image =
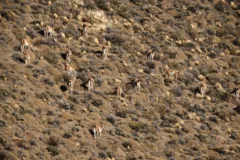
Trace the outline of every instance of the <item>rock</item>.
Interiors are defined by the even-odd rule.
[[[198,75],[198,79],[201,81],[205,80],[205,77],[202,75]]]

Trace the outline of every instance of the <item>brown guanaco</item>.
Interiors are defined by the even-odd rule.
[[[70,88],[70,94],[72,94],[74,86],[75,80],[76,82],[76,77],[73,77],[70,81],[69,79],[68,85]]]
[[[102,132],[104,128],[104,126],[96,125],[95,125],[93,129],[93,135],[95,139],[100,138],[100,137],[102,134]]]
[[[29,38],[26,38],[22,40],[21,43],[21,51],[24,52],[24,50],[26,47],[29,51],[30,48],[34,53],[36,50],[36,49],[31,42]]]
[[[90,77],[88,81],[88,91],[92,91],[94,87],[94,81],[93,77]]]
[[[166,73],[168,77],[172,77],[173,75],[175,81],[176,80],[177,80],[179,76],[179,71],[170,69],[167,64],[166,66],[165,64],[165,73]]]
[[[44,36],[46,37],[50,37],[48,36],[53,37],[51,36],[55,35],[55,31],[54,30],[51,26],[47,25],[45,30],[44,31]]]

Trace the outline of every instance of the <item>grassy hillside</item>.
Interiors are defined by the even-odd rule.
[[[240,104],[237,100],[235,92],[240,86],[240,3],[236,0],[96,0],[1,0],[0,5],[0,121],[0,160],[94,160],[98,159],[137,160],[240,160]],[[77,73],[73,91],[70,95],[69,81],[74,77],[65,70],[66,53],[70,47],[72,54],[70,64]],[[20,48],[23,38],[29,38],[36,51],[26,49],[22,52]],[[96,124],[104,127],[101,138],[93,139],[93,129]],[[44,37],[45,26],[51,26],[56,34],[52,37]],[[94,89],[90,92],[85,84],[88,80],[90,74],[94,79]],[[179,73],[179,77],[167,76],[165,68],[166,64],[171,69]],[[139,79],[141,83],[141,91],[137,92],[133,83],[134,79]],[[202,96],[199,89],[204,80],[207,86],[206,94]],[[101,54],[103,45],[108,48],[109,55],[105,60]],[[116,95],[116,87],[122,87],[124,96],[120,97]],[[153,61],[149,59],[147,54],[149,50],[154,51],[155,55]],[[30,64],[25,64],[27,54],[30,58]],[[86,25],[87,33],[82,32]]]

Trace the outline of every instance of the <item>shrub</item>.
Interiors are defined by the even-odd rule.
[[[163,114],[164,116],[166,112],[166,108],[165,105],[161,104],[158,104],[154,106],[155,110],[162,116]]]
[[[60,59],[59,55],[54,53],[52,53],[44,55],[44,59],[45,59],[51,64],[57,64],[57,63],[59,60]]]
[[[95,107],[99,107],[99,106],[103,105],[103,104],[102,100],[98,99],[94,99],[93,101],[92,99],[92,103]]]
[[[3,88],[0,88],[0,100],[3,100],[1,101],[6,100],[6,98],[10,97],[11,95],[11,93],[7,90]]]
[[[0,159],[3,160],[18,160],[18,158],[13,154],[7,151],[2,150],[1,152],[0,150]]]
[[[151,69],[155,69],[156,65],[154,62],[147,62],[146,65]]]
[[[41,81],[46,85],[53,86],[54,84],[55,83],[51,80],[47,78],[45,78]]]
[[[90,10],[96,10],[97,8],[97,7],[93,0],[88,0],[86,1],[85,2],[85,3],[83,7]]]
[[[99,8],[105,10],[106,11],[110,11],[110,7],[109,3],[105,0],[95,0],[95,2]]]
[[[76,104],[79,104],[79,99],[78,101],[79,98],[75,96],[71,95],[69,98],[70,101]]]
[[[51,146],[58,146],[59,144],[59,138],[55,137],[56,136],[51,136],[48,141],[48,144]]]
[[[108,121],[114,125],[116,121],[116,119],[114,115],[111,114],[107,116],[107,121]]]
[[[126,118],[127,116],[127,112],[125,111],[118,111],[116,114],[116,116],[123,118]]]
[[[64,134],[63,137],[67,139],[72,137],[72,134],[68,132]]]
[[[147,124],[140,122],[130,122],[129,125],[130,128],[138,132],[139,131],[140,131],[147,128]]]
[[[55,146],[49,145],[47,148],[47,149],[50,153],[51,151],[54,157],[55,156],[59,154],[60,153],[57,147]]]
[[[121,46],[126,40],[123,36],[122,34],[118,33],[111,33],[113,34],[108,34],[105,36],[106,40],[111,42],[112,44],[117,46]]]
[[[31,36],[29,37],[34,38],[38,36],[38,34],[36,30],[32,28],[29,28],[26,32],[28,36]]]

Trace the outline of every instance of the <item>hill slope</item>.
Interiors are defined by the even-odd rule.
[[[240,159],[240,119],[238,106],[240,107],[235,95],[236,89],[240,88],[240,18],[240,3],[236,1],[204,0],[191,1],[187,0],[84,0],[55,0],[51,1],[41,0],[2,0],[0,4],[0,46],[1,50],[0,73],[0,159],[6,160],[23,159],[30,160],[49,159],[60,160],[101,159],[114,158],[118,160],[136,160],[141,159],[152,160],[167,159],[171,160],[191,159],[200,160]],[[69,64],[76,70],[77,74],[72,94],[70,94],[69,80],[73,78],[64,68],[66,61],[66,53],[69,48],[72,52],[71,60]],[[27,37],[37,49],[35,53],[31,50],[20,51],[21,41]],[[96,123],[104,127],[102,136],[94,140],[93,135],[93,128]],[[47,25],[51,26],[57,34],[52,37],[44,37],[44,31]],[[165,65],[179,73],[178,79],[166,75]],[[94,91],[88,91],[88,86],[83,84],[88,81],[90,74],[94,79]],[[206,96],[202,96],[198,90],[203,80],[207,84]],[[102,46],[108,47],[109,56],[104,60],[101,54]],[[141,83],[141,91],[137,92],[133,83],[134,79],[139,79]],[[123,88],[124,97],[116,96],[116,86]],[[152,62],[147,55],[148,50],[153,50],[155,54]],[[26,55],[30,55],[30,64],[24,65]],[[87,25],[87,35],[82,31]]]

